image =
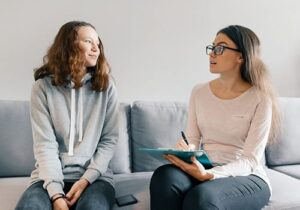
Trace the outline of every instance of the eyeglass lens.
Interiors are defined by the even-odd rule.
[[[208,55],[212,52],[216,55],[221,55],[223,53],[224,47],[219,45],[220,46],[214,46],[210,45],[206,47],[206,54]]]

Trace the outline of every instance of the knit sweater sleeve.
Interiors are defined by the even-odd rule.
[[[197,90],[197,86],[193,88],[190,98],[189,103],[188,113],[188,117],[186,131],[187,136],[190,142],[190,143],[194,144],[196,148],[199,148],[201,136],[201,134],[197,121],[197,117],[195,101]]]
[[[34,156],[36,160],[36,165],[39,169],[39,178],[44,181],[43,187],[47,190],[50,197],[57,193],[63,193],[63,176],[61,164],[58,154],[58,143],[57,143],[52,121],[49,111],[47,102],[46,89],[42,79],[39,79],[34,85],[32,89],[31,96],[31,120],[33,136],[34,150]]]
[[[260,164],[261,159],[263,158],[264,152],[268,139],[271,125],[272,117],[272,104],[271,100],[263,99],[258,103],[253,117],[251,123],[245,142],[243,151],[242,156],[238,159],[225,165],[215,167],[209,170],[208,171],[214,174],[215,178],[219,178],[233,176],[243,176],[250,175]]]

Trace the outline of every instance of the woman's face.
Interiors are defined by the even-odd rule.
[[[91,27],[87,26],[82,26],[84,27],[80,27],[77,32],[78,34],[78,44],[79,48],[83,54],[85,58],[86,63],[86,67],[92,67],[96,65],[100,53],[99,46],[99,41],[97,32]]]
[[[216,55],[213,51],[209,54],[210,70],[211,73],[220,73],[220,74],[234,71],[239,72],[242,64],[243,62],[242,56],[240,52],[229,49],[224,48],[222,54],[218,55]],[[237,49],[237,47],[234,42],[230,39],[225,34],[219,33],[216,37],[213,43],[213,46],[223,46],[235,49]]]

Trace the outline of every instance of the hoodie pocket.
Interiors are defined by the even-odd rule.
[[[87,168],[90,162],[91,157],[87,156],[77,156],[79,155],[73,156],[69,156],[68,153],[62,153],[61,155],[60,153],[60,158],[62,166],[63,169],[67,167],[71,167],[74,166],[74,167],[78,166],[85,169]]]

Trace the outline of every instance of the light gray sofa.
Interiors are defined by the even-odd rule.
[[[114,206],[114,210],[149,210],[150,206],[148,189],[151,176],[155,168],[165,163],[162,159],[157,159],[138,150],[141,147],[172,147],[180,136],[180,131],[185,129],[187,114],[187,105],[182,103],[174,102],[140,102],[142,101],[131,104],[121,104],[120,109],[120,136],[114,157],[110,165],[115,174],[116,190],[117,196],[132,194],[138,199],[138,203],[133,205],[122,207]],[[0,101],[0,210],[13,210],[22,193],[28,185],[29,181],[29,175],[34,166],[34,159],[32,149],[32,141],[31,128],[29,114],[29,103],[25,101]],[[267,172],[273,188],[273,195],[268,205],[263,209],[300,209],[300,98],[280,98],[280,102],[283,113],[283,129],[282,134],[277,144],[267,148],[266,153]]]

